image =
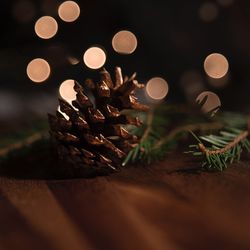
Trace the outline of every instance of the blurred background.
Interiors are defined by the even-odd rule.
[[[136,71],[140,82],[147,83],[147,89],[139,95],[149,102],[162,101],[171,102],[194,103],[197,98],[205,92],[211,95],[212,105],[221,105],[221,110],[236,110],[250,113],[250,86],[249,82],[250,72],[249,56],[250,52],[250,2],[238,0],[205,0],[173,1],[139,0],[135,1],[121,0],[98,1],[94,0],[74,1],[46,0],[1,0],[0,17],[2,26],[0,46],[0,123],[2,128],[16,125],[20,122],[46,117],[47,112],[52,112],[57,109],[57,99],[58,95],[69,101],[75,98],[72,88],[72,79],[82,82],[87,78],[92,77],[96,78],[98,69],[104,66],[111,72],[117,65],[122,67],[124,73],[129,75]]]

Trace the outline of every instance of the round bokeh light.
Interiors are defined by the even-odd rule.
[[[105,64],[106,60],[106,55],[104,51],[101,48],[97,47],[91,47],[84,53],[83,60],[86,66],[92,69],[96,69],[100,68]]]
[[[169,87],[167,82],[162,78],[158,77],[153,77],[155,78],[150,79],[147,84],[146,87],[146,92],[148,96],[152,99],[157,100],[161,100],[165,98],[168,93]]]
[[[199,15],[201,20],[205,22],[211,22],[215,20],[218,16],[219,12],[218,8],[216,4],[212,2],[206,2],[202,4],[199,10]]]
[[[202,112],[206,113],[210,113],[213,115],[218,111],[221,106],[221,102],[220,99],[217,94],[214,93],[210,91],[205,91],[198,95],[198,96],[196,99],[196,103],[201,106],[201,108]]]
[[[227,73],[229,69],[229,65],[228,61],[224,55],[217,53],[213,53],[209,55],[208,55],[205,60],[204,63],[204,69],[208,76],[217,79],[224,77]]]
[[[57,22],[53,17],[49,16],[43,16],[36,21],[35,26],[35,32],[37,35],[39,37],[43,39],[48,39],[52,38],[56,34],[58,30],[58,26]]]
[[[26,71],[28,76],[33,82],[37,82],[37,83],[45,81],[49,77],[50,73],[51,72],[49,63],[45,60],[41,58],[35,58],[37,59],[33,59],[28,65]]]
[[[137,47],[137,39],[135,35],[132,32],[125,30],[121,31],[119,31],[119,32],[115,34],[112,40],[112,45],[114,50],[119,53],[124,54],[132,54],[135,50]]]
[[[72,22],[78,19],[78,18],[80,14],[80,9],[77,3],[73,1],[65,1],[59,6],[58,10],[58,14],[61,19],[66,22]]]

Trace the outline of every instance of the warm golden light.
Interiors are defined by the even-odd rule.
[[[97,47],[91,47],[84,53],[83,60],[87,67],[91,68],[92,69],[96,69],[100,68],[105,64],[106,60],[106,55],[104,51],[101,48]]]
[[[227,59],[222,54],[216,53],[215,53],[208,55],[204,62],[204,69],[208,76],[209,76],[216,79],[224,77],[227,73],[229,68],[229,64]]]
[[[58,29],[58,25],[56,21],[53,17],[49,16],[44,16],[40,18],[39,18],[35,24],[35,32],[37,35],[38,36],[43,39],[49,39],[53,37],[57,33]]]
[[[77,65],[80,61],[75,57],[70,56],[66,59],[68,59],[69,63],[73,65]]]
[[[58,11],[59,16],[63,21],[68,22],[72,22],[76,20],[79,17],[80,13],[80,9],[77,3],[73,1],[65,1],[59,6]]]
[[[168,84],[163,78],[157,77],[153,77],[155,78],[150,79],[147,84],[146,87],[146,92],[149,97],[155,100],[161,100],[166,97],[167,94],[169,89]]]
[[[137,39],[135,35],[132,32],[124,30],[115,34],[115,35],[112,40],[112,45],[114,50],[119,53],[124,54],[130,54],[134,52],[137,46]]]
[[[27,67],[27,74],[31,81],[32,80],[33,82],[37,82],[37,83],[45,81],[49,76],[50,74],[50,67],[47,61],[43,59],[39,58],[36,58],[29,63]]]
[[[69,120],[70,118],[68,115],[61,111],[60,106],[58,106],[57,111],[61,114],[63,115],[66,120]]]
[[[206,2],[202,4],[199,10],[199,15],[202,21],[203,20],[205,22],[210,22],[215,20],[218,16],[218,9],[217,5],[211,2]]]
[[[66,80],[60,85],[59,89],[59,93],[61,97],[65,100],[70,103],[74,100],[76,99],[76,93],[74,89],[74,80],[70,79],[67,80]]]
[[[201,110],[205,113],[209,113],[211,112],[213,116],[217,111],[218,111],[221,106],[221,102],[220,99],[217,94],[214,93],[210,91],[205,91],[200,94],[199,95],[196,99],[197,104],[201,105]]]

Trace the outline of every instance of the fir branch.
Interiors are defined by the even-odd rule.
[[[151,109],[148,114],[144,125],[140,128],[133,131],[132,130],[133,134],[141,136],[141,138],[137,146],[130,151],[125,159],[122,164],[123,167],[129,163],[145,162],[149,164],[150,163],[157,157],[160,157],[160,151],[157,152],[157,155],[153,153],[152,148],[157,141],[161,138],[164,132],[165,127],[168,122],[168,119],[163,117],[156,114],[156,109]]]
[[[40,140],[46,136],[47,131],[41,131],[36,133],[35,133],[22,140],[11,144],[6,146],[7,147],[0,148],[0,157],[4,157],[8,155],[11,152],[15,150],[18,150],[24,147],[30,146],[31,145],[35,142],[39,140]]]
[[[185,125],[181,125],[173,129],[166,136],[167,125],[170,119],[168,115],[163,115],[159,109],[154,109],[149,112],[146,119],[144,127],[140,128],[139,130],[135,130],[135,134],[141,136],[139,144],[129,152],[122,165],[124,166],[130,163],[136,163],[140,162],[149,164],[153,161],[159,160],[163,158],[169,150],[173,148],[176,145],[180,135],[191,130],[196,131],[200,131],[217,130],[223,127],[223,124],[220,122],[208,122],[191,124]],[[143,131],[140,130],[143,129]]]
[[[243,150],[247,150],[250,154],[250,142],[247,138],[249,135],[249,131],[245,130],[241,130],[233,128],[229,128],[224,131],[220,131],[220,135],[215,135],[201,136],[197,138],[198,144],[196,145],[190,145],[189,147],[194,149],[186,153],[190,153],[196,156],[201,156],[203,159],[202,167],[205,167],[209,169],[213,169],[221,171],[228,167],[228,163],[232,163],[238,160],[239,162]],[[201,141],[207,142],[210,146],[205,146]]]
[[[231,112],[224,112],[218,116],[218,120],[224,123],[227,127],[236,128],[244,129],[248,125],[250,121],[248,116],[242,114]]]
[[[209,131],[217,131],[226,126],[232,127],[242,128],[246,127],[249,120],[245,115],[234,113],[225,112],[216,116],[216,118],[213,118],[201,115],[197,116],[197,113],[191,111],[185,107],[176,109],[176,106],[164,105],[166,106],[158,106],[146,114],[144,126],[143,126],[131,132],[141,138],[137,146],[130,151],[124,161],[123,166],[127,165],[129,163],[150,163],[154,161],[162,159],[170,149],[177,145],[178,141],[188,132],[194,133],[198,131],[202,133]],[[230,141],[218,141],[222,138],[211,136],[209,138],[203,137],[195,137],[201,145],[192,145],[197,151],[189,151],[196,156],[209,155],[208,159],[209,163],[204,163],[204,167],[206,165],[210,167],[217,166],[221,168],[220,161],[224,162],[225,160],[216,158],[217,154],[207,154],[201,150],[202,146],[207,152],[219,150],[226,155],[229,151],[234,154],[235,158],[239,159],[243,147],[247,148],[248,142],[242,137],[247,137],[246,132],[237,138],[239,134],[226,131],[222,131],[221,133],[231,139]],[[216,141],[216,145],[212,144],[210,148],[203,145],[201,141],[204,139],[205,141],[209,140]],[[181,122],[183,123],[167,132],[168,128],[174,127],[170,124],[177,124]],[[228,154],[226,158],[232,160],[233,158]],[[220,148],[225,147],[225,150]],[[229,149],[235,149],[233,151]]]
[[[166,144],[175,138],[180,134],[184,132],[193,131],[201,131],[216,130],[222,128],[223,124],[219,122],[214,122],[212,123],[202,123],[183,125],[178,127],[174,129],[166,136],[160,140],[156,143],[153,149],[157,150],[159,148]]]
[[[239,135],[234,138],[234,140],[229,143],[225,146],[219,149],[215,150],[211,150],[206,148],[203,143],[200,143],[198,144],[201,151],[205,154],[211,155],[216,154],[222,154],[228,151],[234,147],[242,141],[249,136],[249,132],[248,131],[244,131],[239,134]]]

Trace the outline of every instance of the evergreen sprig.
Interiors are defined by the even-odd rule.
[[[228,128],[220,132],[219,135],[196,136],[193,132],[191,132],[197,141],[198,143],[194,145],[188,146],[192,149],[186,153],[190,153],[197,157],[197,156],[202,157],[202,167],[209,169],[213,169],[221,171],[227,168],[229,163],[230,164],[236,161],[239,161],[243,150],[247,150],[250,155],[250,142],[247,138],[249,135],[249,131],[235,128]],[[205,147],[204,143],[208,144]]]
[[[48,125],[46,120],[36,120],[31,124],[29,124],[16,131],[2,135],[0,143],[0,161],[3,159],[8,158],[9,154],[11,154],[13,151],[18,152],[20,149],[20,152],[24,149],[30,146],[35,142],[48,138]]]
[[[178,110],[167,109],[167,107],[156,107],[145,115],[141,117],[144,121],[144,125],[136,129],[129,131],[133,134],[141,138],[138,144],[129,152],[124,161],[122,165],[124,166],[130,163],[142,163],[149,164],[154,161],[161,160],[169,151],[177,146],[179,141],[183,136],[187,135],[190,130],[195,131],[206,131],[217,130],[222,128],[223,124],[218,121],[208,121],[205,119],[196,119],[196,116],[191,119],[189,113],[186,114],[186,109],[182,111]],[[175,121],[179,123],[179,125],[174,127]]]
[[[144,125],[138,128],[131,131],[134,135],[141,137],[139,142],[128,154],[123,162],[123,167],[129,163],[136,163],[141,162],[149,164],[153,161],[161,158],[165,155],[167,148],[165,147],[161,147],[157,150],[153,150],[155,145],[162,137],[166,132],[166,127],[169,122],[168,116],[167,118],[159,114],[159,110],[153,108],[146,116],[144,119]]]
[[[240,159],[241,154],[244,150],[250,152],[250,143],[248,138],[250,131],[245,130],[247,126],[248,121],[246,116],[241,114],[224,112],[215,114],[217,116],[212,118],[198,114],[184,106],[166,105],[156,107],[147,113],[140,113],[136,112],[133,114],[143,120],[143,125],[138,128],[131,126],[126,127],[131,133],[141,138],[137,145],[129,152],[124,161],[123,165],[142,163],[148,164],[161,159],[176,146],[180,144],[180,140],[186,137],[191,130],[197,141],[196,145],[190,145],[190,153],[196,157],[200,157],[203,167],[209,169],[223,170],[231,163]],[[26,132],[23,129],[21,135],[11,134],[11,137],[6,134],[5,139],[1,141],[0,150],[0,161],[6,158],[12,151],[21,152],[34,142],[46,137],[47,132],[47,128],[40,125],[44,123],[39,122],[39,126]],[[221,131],[218,135],[217,131],[219,131],[225,126],[230,128]],[[209,132],[213,134],[201,136]],[[194,133],[198,133],[197,137]]]
[[[123,167],[129,163],[142,163],[149,164],[154,161],[160,160],[184,138],[191,131],[199,143],[195,145],[189,145],[192,150],[188,152],[191,153],[195,156],[199,156],[203,158],[202,166],[211,169],[224,170],[228,165],[228,164],[240,159],[241,153],[244,149],[249,150],[250,146],[248,139],[247,141],[248,132],[243,130],[247,125],[247,120],[246,116],[240,114],[224,112],[211,119],[211,116],[197,116],[197,113],[192,113],[192,111],[185,109],[176,109],[166,106],[158,107],[143,116],[144,124],[143,126],[137,129],[131,130],[132,133],[140,137],[141,139],[137,145],[129,152],[123,163]],[[216,133],[226,126],[231,127],[224,131],[220,131],[220,135],[196,136],[193,132],[198,132],[202,134],[209,132]],[[207,147],[201,142],[203,141],[209,143]]]

